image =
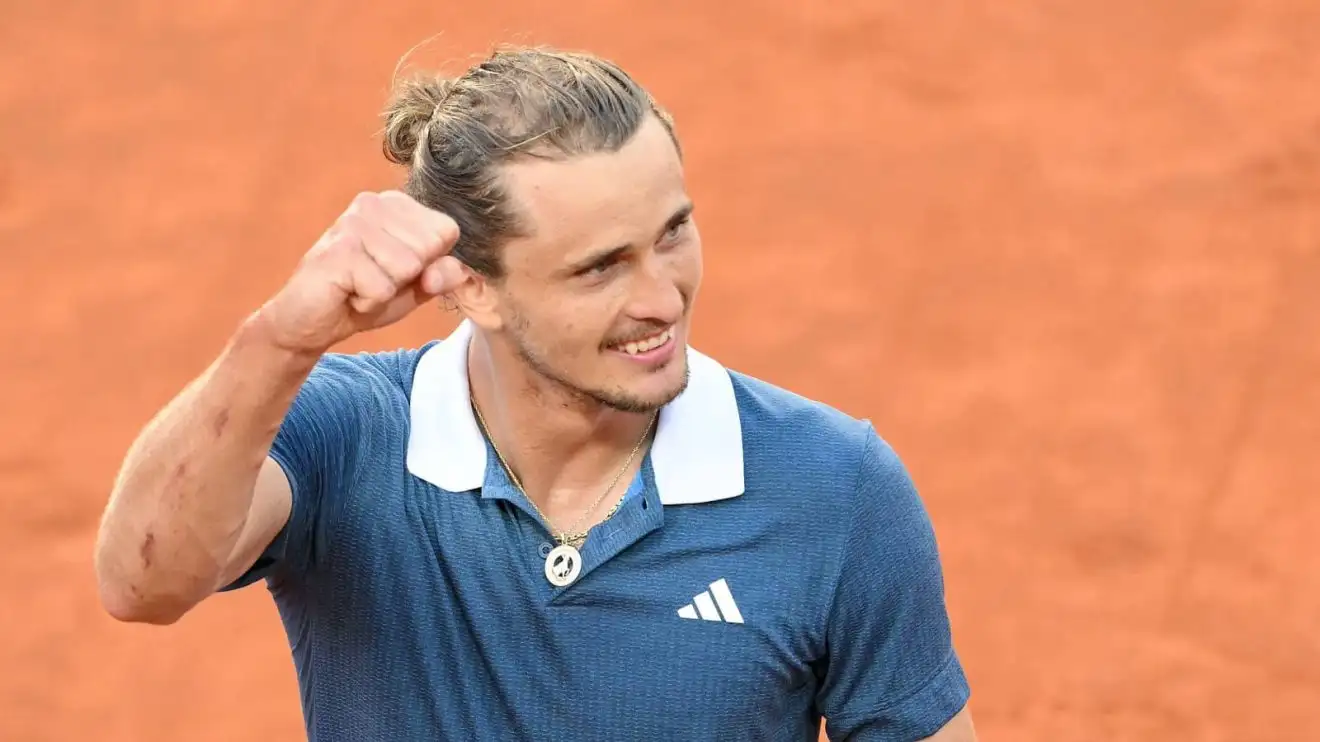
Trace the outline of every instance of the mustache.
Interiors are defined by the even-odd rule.
[[[605,347],[610,347],[624,345],[631,342],[636,342],[653,336],[676,325],[656,323],[647,327],[638,328],[626,334],[617,335],[604,343]]]

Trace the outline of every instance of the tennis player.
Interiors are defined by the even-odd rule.
[[[284,286],[240,325],[213,363],[152,419],[128,451],[103,518],[95,559],[103,605],[118,620],[170,625],[210,595],[263,580],[277,603],[297,670],[308,737],[315,742],[378,740],[816,740],[822,726],[831,740],[968,742],[974,740],[967,679],[953,644],[933,526],[902,462],[869,423],[731,369],[688,345],[702,275],[702,247],[672,119],[626,72],[604,59],[538,47],[496,52],[455,79],[423,78],[402,83],[385,111],[384,154],[408,172],[402,192],[360,193],[307,254]],[[442,301],[462,315],[456,331],[416,348],[364,354],[330,353],[331,346]]]

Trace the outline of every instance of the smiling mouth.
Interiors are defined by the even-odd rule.
[[[670,326],[664,330],[648,337],[626,343],[608,346],[612,349],[633,356],[639,355],[663,346],[674,338],[674,327]]]

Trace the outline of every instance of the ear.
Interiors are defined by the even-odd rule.
[[[489,331],[496,331],[502,328],[503,322],[500,312],[501,306],[499,293],[490,279],[464,265],[464,279],[445,295],[445,301],[460,310],[464,316],[481,329]]]

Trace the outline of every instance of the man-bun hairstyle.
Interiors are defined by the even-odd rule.
[[[504,275],[498,249],[506,239],[525,234],[525,229],[501,188],[500,166],[525,158],[560,158],[620,149],[636,132],[649,115],[655,115],[674,138],[673,120],[638,83],[614,63],[592,55],[541,48],[500,49],[456,78],[425,75],[399,81],[382,114],[385,120],[382,148],[386,159],[407,169],[404,191],[424,205],[446,213],[457,222],[461,235],[452,253],[475,271],[495,280]]]

